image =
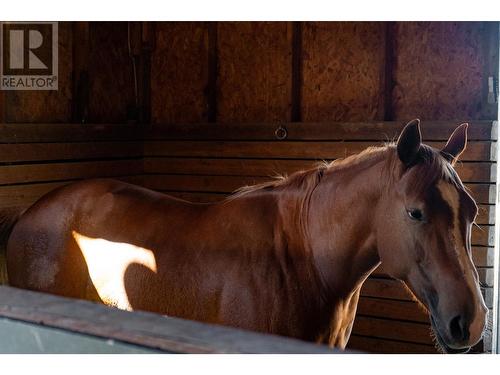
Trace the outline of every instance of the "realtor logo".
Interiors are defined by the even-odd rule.
[[[58,90],[58,22],[5,22],[0,24],[0,90]]]

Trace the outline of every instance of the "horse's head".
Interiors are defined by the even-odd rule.
[[[487,319],[487,310],[480,289],[478,274],[471,258],[471,228],[477,214],[477,206],[452,167],[465,148],[467,140],[467,124],[462,124],[455,130],[442,150],[436,150],[422,143],[418,120],[414,120],[407,125],[399,137],[391,163],[390,182],[380,202],[377,235],[379,253],[382,263],[389,274],[403,281],[428,310],[437,341],[445,352],[464,352],[481,340]]]

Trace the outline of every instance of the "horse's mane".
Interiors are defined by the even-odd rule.
[[[357,154],[342,158],[337,159],[331,162],[322,161],[317,163],[310,169],[298,171],[288,175],[281,175],[275,176],[272,180],[259,184],[248,186],[244,186],[236,190],[227,200],[230,200],[241,197],[250,193],[261,191],[266,191],[282,189],[298,189],[305,192],[309,192],[313,190],[322,179],[324,173],[343,168],[348,168],[369,160],[373,160],[376,155],[380,156],[387,148],[385,145],[381,147],[370,147]]]
[[[345,158],[340,158],[330,162],[323,161],[318,163],[312,168],[295,172],[290,175],[281,175],[275,176],[272,180],[263,183],[239,188],[230,196],[226,200],[232,200],[254,192],[288,189],[296,189],[307,193],[312,191],[322,179],[324,174],[350,168],[365,163],[375,164],[384,158],[389,158],[388,165],[392,167],[398,158],[396,148],[396,143],[387,143],[383,146],[370,147],[357,154],[349,156]],[[416,191],[424,191],[431,185],[435,183],[438,179],[442,179],[452,184],[458,189],[464,190],[465,189],[460,179],[450,163],[441,155],[439,151],[429,146],[422,144],[412,167],[416,168],[413,179],[413,185]]]

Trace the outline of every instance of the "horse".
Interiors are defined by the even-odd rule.
[[[440,151],[423,143],[418,119],[406,125],[395,143],[369,148],[359,154],[313,167],[270,182],[241,189],[224,201],[213,203],[192,203],[140,187],[110,179],[83,180],[54,190],[41,198],[24,212],[1,214],[0,236],[6,245],[6,259],[10,286],[98,302],[128,310],[143,310],[171,316],[296,338],[344,349],[351,333],[361,288],[368,276],[382,263],[388,274],[404,283],[428,312],[438,344],[445,353],[466,352],[481,339],[486,325],[488,310],[481,295],[478,275],[471,257],[471,228],[477,214],[477,205],[464,186],[453,167],[467,144],[467,123],[458,126]]]

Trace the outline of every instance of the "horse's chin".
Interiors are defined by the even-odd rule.
[[[448,354],[464,354],[470,351],[471,348],[469,347],[459,349],[455,349],[448,346],[443,339],[439,332],[439,330],[436,325],[434,318],[431,315],[431,325],[434,335],[437,348],[443,353]]]

